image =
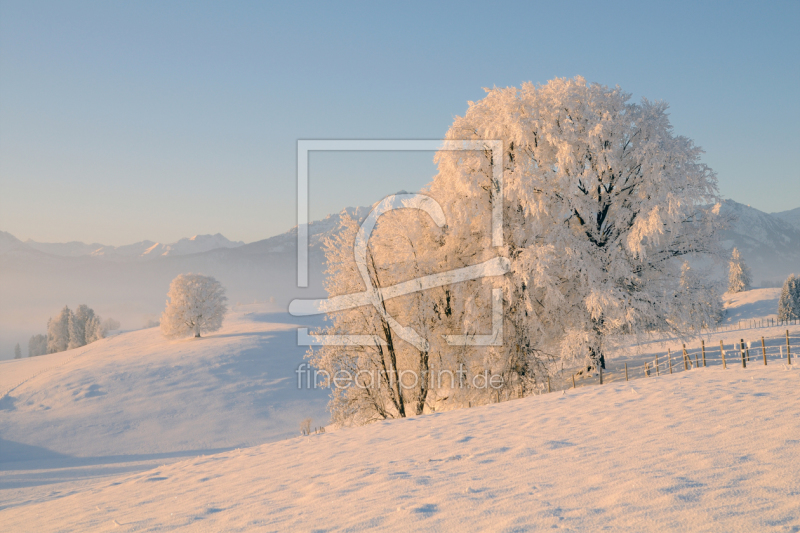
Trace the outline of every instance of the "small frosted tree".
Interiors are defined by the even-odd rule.
[[[120,322],[110,317],[104,320],[103,320],[101,325],[103,330],[107,332],[108,331],[112,331],[120,329]]]
[[[225,291],[221,284],[213,277],[190,273],[177,276],[171,283],[165,310],[161,317],[160,323],[162,334],[171,338],[190,336],[199,337],[204,333],[220,330],[225,315],[227,311]]]
[[[38,335],[34,335],[29,339],[28,348],[28,357],[33,357],[47,354],[47,336],[40,334]]]
[[[784,282],[779,300],[777,315],[778,315],[778,320],[782,321],[800,319],[800,279],[792,273]]]
[[[14,359],[20,359],[22,356],[21,349],[19,344],[18,342],[15,346],[14,351]]]
[[[72,312],[66,305],[59,314],[55,318],[51,318],[48,322],[47,330],[47,353],[55,353],[67,350],[70,343],[70,322],[73,321]]]
[[[672,321],[685,326],[690,330],[717,324],[724,316],[724,307],[721,296],[722,289],[703,276],[697,274],[686,260],[681,267],[680,287],[674,294],[673,312]]]
[[[68,349],[72,349],[86,345],[86,323],[95,313],[85,305],[79,305],[75,312],[70,315],[68,324],[69,334]]]
[[[736,293],[750,290],[751,286],[751,277],[749,268],[741,257],[737,248],[733,248],[729,265],[729,284],[728,291],[732,293]]]

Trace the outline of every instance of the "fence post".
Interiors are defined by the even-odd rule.
[[[603,382],[603,373],[602,366],[600,365],[598,365],[600,379],[600,383],[602,386]]]
[[[706,367],[706,360],[705,347],[704,340],[701,340],[702,359],[703,363],[703,367]]]
[[[659,366],[658,355],[656,354],[655,364],[656,366],[656,376],[660,376]]]
[[[649,377],[648,367],[648,363],[644,363],[644,370],[643,368],[644,375],[645,377]]]
[[[791,361],[790,344],[789,335],[789,331],[787,328],[786,333],[786,340],[787,354],[788,364],[791,365]]]
[[[625,371],[626,383],[628,380],[628,372],[627,363],[625,363]]]
[[[724,341],[720,340],[720,346],[722,361],[724,370],[725,369],[728,367],[726,367],[725,352],[723,342]]]
[[[743,339],[740,339],[740,352],[742,363],[742,368],[746,368],[745,354],[744,349],[744,343]]]
[[[688,370],[687,359],[687,353],[685,347],[685,343],[683,343],[683,349],[682,354],[683,356],[684,370]]]
[[[575,374],[572,375],[573,389],[577,388],[576,387],[575,380]]]
[[[668,361],[670,374],[672,374],[673,373],[672,369],[671,358],[671,351],[668,347]]]
[[[548,393],[552,392],[551,391],[550,381],[550,377],[548,375],[547,381],[548,389]]]
[[[765,343],[763,335],[761,338],[762,350],[764,364],[766,367],[767,363],[767,358],[765,348]]]
[[[750,342],[749,340],[747,344],[746,342],[746,349],[747,361],[750,362],[749,347],[750,349]]]

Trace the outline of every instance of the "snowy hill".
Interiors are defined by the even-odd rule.
[[[585,386],[593,380],[582,379],[577,390],[562,382],[553,393],[481,407],[296,437],[300,419],[313,417],[312,427],[326,424],[327,391],[297,387],[296,371],[305,350],[296,345],[295,320],[261,305],[239,305],[219,332],[200,339],[165,340],[155,328],[125,333],[74,350],[0,364],[0,519],[7,530],[161,530],[184,526],[208,530],[458,530],[467,522],[472,530],[537,530],[554,527],[567,530],[694,531],[786,531],[785,525],[800,525],[800,465],[795,459],[800,450],[800,374],[774,352],[770,364],[722,368],[709,348],[709,367],[626,382],[619,367],[654,350],[663,352],[672,341],[655,340],[639,355],[612,354],[605,386]],[[759,319],[774,302],[776,289],[760,289],[725,297],[731,319]],[[716,333],[712,340],[771,336],[781,343],[785,327]],[[793,347],[799,344],[800,326],[790,326]]]
[[[305,348],[296,346],[296,326],[284,323],[285,315],[272,315],[262,306],[247,305],[228,315],[222,330],[199,339],[166,340],[157,327],[119,334],[77,349],[39,357],[0,362],[0,394],[4,394],[0,419],[0,433],[3,439],[48,448],[57,453],[73,456],[148,454],[249,445],[296,435],[299,421],[307,415],[325,423],[325,392],[296,388],[294,369],[302,362]]]
[[[297,435],[300,421],[311,416],[317,425],[327,424],[327,391],[297,387],[295,370],[302,361],[306,349],[296,344],[296,326],[285,323],[286,316],[270,314],[264,306],[248,305],[229,315],[221,331],[198,339],[168,341],[154,328],[120,334],[77,349],[33,358],[0,362],[0,490],[15,484],[1,473],[42,467],[42,461],[68,477],[83,478],[80,468],[93,464],[105,473],[110,469],[141,470],[169,460],[234,447],[249,446]],[[10,498],[0,495],[0,503]]]
[[[67,490],[41,501],[0,511],[0,517],[8,530],[159,531],[183,527],[204,531],[535,531],[550,529],[569,531],[742,531],[775,532],[796,531],[800,521],[800,463],[796,459],[800,449],[800,372],[776,365],[764,368],[707,368],[649,379],[553,393],[487,406],[302,437],[208,456],[199,456],[144,472],[103,479],[76,492]]]

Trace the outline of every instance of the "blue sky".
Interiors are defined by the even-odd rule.
[[[234,240],[254,241],[286,230],[295,224],[295,163],[297,138],[441,139],[456,116],[484,94],[482,88],[581,75],[588,80],[622,88],[635,97],[668,100],[675,132],[690,137],[707,151],[704,161],[718,172],[722,196],[771,212],[800,207],[800,174],[796,160],[800,143],[800,30],[800,2],[737,3],[733,2],[529,2],[277,3],[255,2],[0,2],[0,228],[24,239],[55,242],[74,240],[119,245],[145,239],[167,242],[200,233],[221,233]],[[315,219],[350,205],[365,205],[400,189],[417,190],[435,174],[431,153],[389,154],[314,154],[311,159],[311,216]]]

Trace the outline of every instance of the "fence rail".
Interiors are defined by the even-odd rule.
[[[800,356],[796,341],[793,348],[792,339],[787,328],[784,336],[766,338],[762,336],[755,340],[747,341],[743,338],[732,340],[720,340],[719,345],[707,345],[703,339],[699,348],[686,348],[685,344],[675,350],[668,348],[665,353],[657,355],[652,359],[635,365],[630,365],[626,362],[623,367],[611,371],[598,368],[599,372],[599,384],[611,383],[678,373],[704,367],[719,366],[727,369],[730,365],[745,367],[754,365],[761,366],[778,363],[791,365]],[[576,381],[577,374],[561,376],[566,389],[589,384],[581,384],[581,380]],[[547,391],[551,388],[548,382]]]
[[[739,320],[736,324],[724,325],[720,325],[703,328],[703,331],[710,333],[716,333],[728,331],[734,331],[750,329],[760,329],[774,327],[784,327],[794,325],[800,325],[800,320],[797,319],[785,320],[770,319],[755,319]]]

